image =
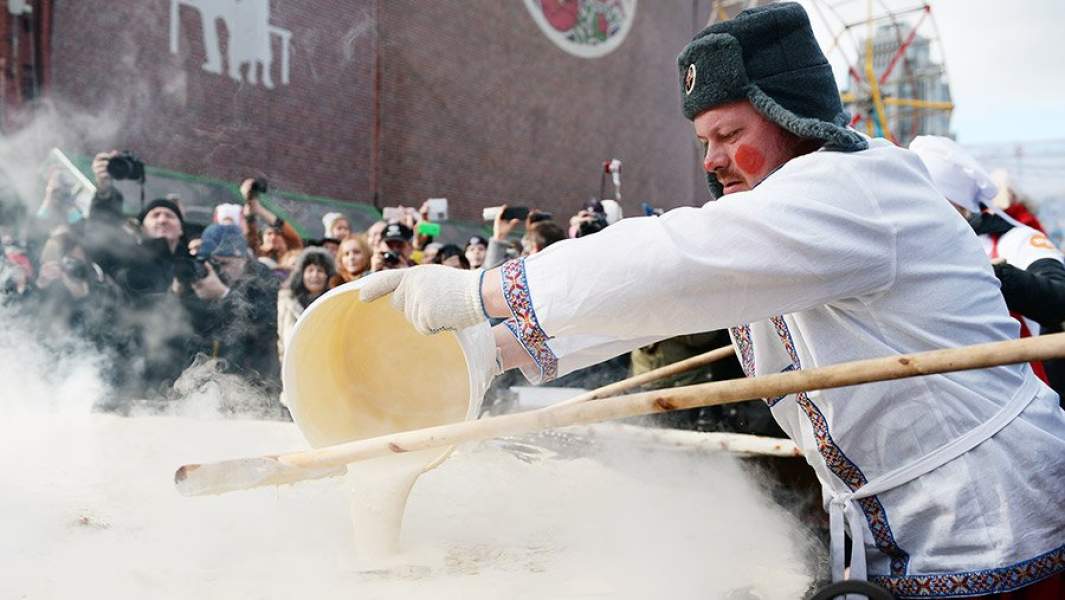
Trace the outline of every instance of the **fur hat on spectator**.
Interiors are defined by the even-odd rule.
[[[250,257],[250,251],[241,229],[235,225],[224,225],[214,224],[207,227],[201,236],[202,244],[197,256],[204,257]]]
[[[226,224],[225,221],[229,220],[231,224],[240,224],[243,214],[243,208],[240,204],[224,203],[216,206],[214,210],[213,223]]]
[[[166,208],[176,215],[182,226],[182,230],[186,229],[182,211],[178,204],[172,200],[165,198],[157,198],[148,203],[141,211],[138,216],[137,221],[142,224],[147,214],[156,208]]]
[[[322,221],[324,228],[324,233],[325,237],[329,237],[333,226],[337,221],[342,219],[347,220],[347,218],[342,214],[338,212],[329,212],[322,216]]]
[[[336,275],[336,268],[333,255],[321,247],[309,247],[302,250],[295,265],[284,284],[287,289],[300,300],[306,306],[307,292],[304,282],[304,270],[311,265],[319,265],[325,272],[327,282]]]
[[[785,1],[746,10],[730,20],[715,23],[698,33],[677,58],[683,113],[690,121],[709,109],[738,100],[749,100],[756,110],[769,120],[798,137],[823,141],[826,149],[842,151],[862,150],[868,146],[865,138],[847,127],[849,116],[843,108],[832,71],[815,38],[806,11],[797,3]],[[707,173],[711,193],[715,199],[722,194],[722,187],[713,174]]]

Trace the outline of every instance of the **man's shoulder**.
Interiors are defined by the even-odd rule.
[[[780,170],[802,170],[811,168],[828,169],[837,169],[843,166],[853,166],[860,169],[866,169],[875,167],[881,164],[900,164],[910,168],[919,168],[920,160],[914,153],[899,147],[883,139],[878,138],[870,140],[867,148],[849,152],[823,149],[796,157],[786,163]]]
[[[934,194],[927,171],[916,154],[880,139],[871,140],[867,149],[850,152],[821,150],[794,158],[786,163],[762,183],[765,187],[776,191],[777,186],[795,188],[826,196],[854,196],[857,192],[870,197],[887,196],[900,196],[905,189],[925,197]]]

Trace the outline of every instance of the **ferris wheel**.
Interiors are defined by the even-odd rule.
[[[950,135],[950,115],[953,110],[946,64],[932,5],[918,0],[799,0],[810,16],[814,32],[834,70],[844,104],[851,115],[851,126],[864,130],[868,135],[884,137],[904,146],[918,134]],[[745,8],[768,4],[773,0],[712,0],[708,24],[732,18]]]

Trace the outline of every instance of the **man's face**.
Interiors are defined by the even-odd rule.
[[[223,257],[217,256],[212,258],[219,268],[220,274],[224,274],[224,280],[230,283],[234,283],[242,278],[247,261],[247,258],[237,257]]]
[[[800,139],[764,117],[748,102],[744,100],[726,104],[707,110],[696,117],[693,122],[696,134],[705,149],[703,164],[705,171],[714,174],[724,189],[724,194],[750,190],[769,174],[799,153]]]
[[[398,269],[408,266],[403,255],[391,249],[389,245],[385,241],[381,241],[374,249],[371,259],[371,270],[374,272],[390,269]],[[389,262],[385,256],[390,253],[394,253],[398,257],[398,261]]]
[[[142,230],[147,237],[155,239],[162,238],[171,241],[176,241],[182,236],[182,229],[181,222],[177,215],[169,209],[164,207],[156,207],[147,213],[142,222]]]

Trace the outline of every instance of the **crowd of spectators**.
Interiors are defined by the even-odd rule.
[[[304,239],[294,226],[269,209],[262,200],[267,191],[267,181],[248,177],[238,185],[242,202],[216,205],[211,224],[202,229],[187,222],[182,199],[174,195],[149,200],[134,218],[123,213],[124,199],[107,168],[118,152],[97,154],[91,163],[97,191],[84,215],[63,188],[63,173],[57,170],[48,176],[41,204],[27,211],[20,202],[5,202],[0,219],[2,302],[6,317],[29,319],[44,343],[59,353],[88,344],[107,357],[107,377],[118,398],[166,400],[175,381],[189,365],[216,358],[222,371],[237,375],[269,397],[278,398],[285,343],[301,313],[325,292],[376,271],[433,263],[460,269],[490,269],[510,258],[534,254],[563,239],[592,234],[620,218],[620,207],[613,200],[587,202],[566,224],[539,210],[523,211],[523,218],[507,218],[506,206],[496,208],[491,237],[475,235],[458,243],[433,237],[440,227],[429,227],[429,207],[385,209],[388,219],[379,220],[364,231],[353,231],[351,222],[341,211],[324,214],[320,238]],[[596,381],[563,380],[562,385],[598,384],[627,375],[628,359]]]

